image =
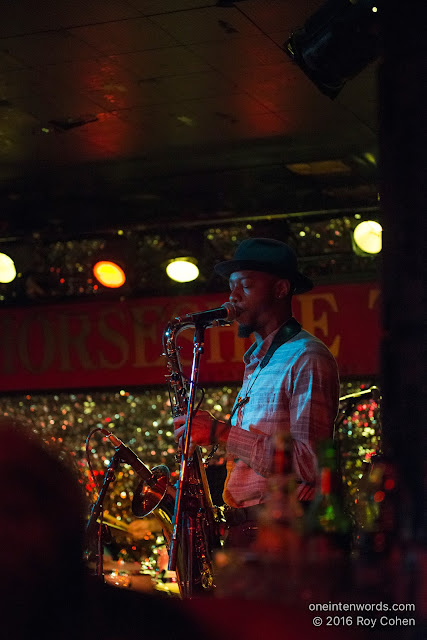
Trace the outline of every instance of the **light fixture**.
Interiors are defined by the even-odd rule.
[[[382,248],[382,226],[377,222],[373,220],[367,220],[358,224],[353,231],[353,238],[356,252],[360,255],[364,255],[369,254],[369,255],[378,254]]]
[[[329,0],[308,19],[303,27],[295,30],[283,46],[284,50],[318,88],[322,92],[331,98],[335,98],[349,79],[355,76],[379,55],[380,43],[378,24],[378,14],[374,0]]]
[[[15,279],[16,275],[16,270],[15,265],[12,259],[6,254],[0,252],[0,283],[10,283]]]
[[[115,262],[106,260],[103,260],[96,263],[93,268],[93,272],[96,279],[104,286],[108,288],[120,288],[126,281],[126,276],[121,266]]]
[[[178,282],[189,282],[194,280],[199,276],[199,271],[196,259],[189,257],[179,257],[169,261],[166,267],[166,272],[169,278]]]

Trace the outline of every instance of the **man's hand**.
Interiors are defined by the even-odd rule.
[[[192,453],[196,446],[208,446],[212,443],[210,442],[211,430],[211,426],[214,419],[208,411],[200,410],[193,416],[191,427],[190,453]],[[185,431],[186,416],[181,416],[174,419],[175,439],[178,443],[183,436]]]

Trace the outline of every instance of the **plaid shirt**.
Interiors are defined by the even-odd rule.
[[[224,501],[232,507],[247,507],[264,501],[273,461],[275,436],[278,431],[290,432],[293,442],[293,459],[295,472],[301,483],[298,488],[298,497],[302,500],[312,500],[317,472],[317,464],[315,452],[318,441],[332,436],[334,422],[338,411],[339,391],[339,381],[337,363],[324,343],[303,329],[284,343],[281,337],[284,329],[280,328],[267,336],[260,344],[254,343],[244,355],[245,369],[243,383],[235,407],[240,399],[249,396],[249,400],[236,411],[231,420],[232,425],[227,442],[228,471],[224,492]],[[262,369],[261,362],[274,342],[279,342],[267,363]]]

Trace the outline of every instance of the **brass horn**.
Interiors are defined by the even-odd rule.
[[[170,485],[170,473],[169,468],[165,465],[159,465],[151,469],[151,473],[154,479],[148,481],[142,480],[134,493],[132,504],[132,511],[136,517],[142,518],[148,515],[158,507],[164,498]]]

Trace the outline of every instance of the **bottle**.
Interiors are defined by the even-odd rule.
[[[275,446],[271,473],[268,478],[266,495],[257,517],[256,537],[250,548],[244,550],[234,549],[221,551],[216,557],[216,567],[217,597],[229,596],[268,602],[300,606],[302,586],[305,580],[301,562],[303,556],[301,549],[302,538],[301,531],[303,511],[296,494],[297,484],[292,461],[292,441],[289,434],[278,434],[275,439]]]
[[[323,536],[328,542],[328,546],[349,553],[351,544],[352,522],[343,505],[343,495],[342,478],[339,467],[337,446],[334,440],[328,439],[319,444],[318,455],[319,474],[316,495],[308,510],[306,518],[306,532],[314,536]]]
[[[274,440],[274,454],[271,474],[268,479],[266,497],[257,517],[257,535],[252,547],[252,565],[257,571],[253,582],[252,595],[259,600],[297,607],[301,606],[301,594],[305,585],[303,542],[302,535],[303,509],[297,497],[297,481],[293,466],[293,443],[289,433],[278,433]]]
[[[383,457],[377,454],[372,456],[368,462],[364,462],[364,471],[358,486],[355,508],[356,525],[355,534],[355,546],[361,555],[373,557],[379,554],[387,555],[390,551],[396,535],[397,529],[396,491],[397,487],[396,473],[393,465]]]
[[[352,583],[350,555],[351,554],[352,522],[343,505],[343,495],[342,478],[339,468],[337,445],[333,440],[329,439],[320,443],[318,450],[318,461],[319,471],[315,496],[305,515],[304,522],[304,542],[307,583],[307,594],[314,598],[315,594],[319,601],[326,601],[336,599],[344,600],[348,595]],[[324,576],[321,581],[318,576]]]
[[[297,482],[293,467],[293,457],[292,440],[289,433],[278,433],[275,438],[275,446],[272,473],[268,481],[267,497],[258,518],[258,532],[254,547],[257,552],[263,552],[269,554],[281,554],[283,560],[294,561],[297,557],[301,543],[303,509],[297,497]]]
[[[381,455],[375,454],[364,465],[364,471],[359,483],[356,497],[355,512],[354,548],[353,557],[355,587],[366,596],[374,600],[378,593],[382,593],[382,598],[389,599],[402,588],[406,576],[407,582],[411,573],[408,569],[408,563],[404,548],[399,543],[397,510],[397,474],[394,464]]]

